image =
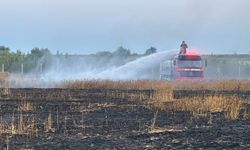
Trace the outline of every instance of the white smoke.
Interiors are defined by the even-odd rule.
[[[11,75],[6,82],[9,88],[48,88],[55,87],[55,85],[63,81],[76,80],[103,80],[107,79],[112,80],[127,80],[150,79],[158,79],[159,75],[159,71],[160,63],[167,60],[171,59],[172,57],[179,50],[169,50],[167,51],[163,51],[152,54],[147,56],[141,57],[133,61],[130,61],[121,66],[116,65],[117,61],[112,62],[112,59],[108,65],[104,67],[102,66],[96,67],[94,63],[97,60],[93,59],[93,60],[86,58],[87,60],[82,59],[67,61],[59,59],[55,59],[53,65],[47,70],[42,73],[38,74],[30,74],[20,75],[22,74],[15,75]]]
[[[54,68],[48,71],[44,74],[41,77],[42,80],[57,81],[70,80],[82,80],[101,79],[122,80],[126,80],[147,79],[152,79],[152,75],[150,70],[152,70],[152,68],[159,68],[160,63],[170,58],[177,50],[169,50],[167,51],[163,51],[143,57],[137,59],[133,61],[127,63],[121,66],[115,66],[114,64],[110,64],[110,67],[109,67],[105,69],[94,68],[92,69],[88,67],[85,69],[80,70],[79,68],[66,68],[66,66],[64,70],[57,71],[56,67],[51,67]],[[91,66],[91,64],[78,62],[79,65],[82,65]]]

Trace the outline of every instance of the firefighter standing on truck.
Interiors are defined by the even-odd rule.
[[[188,45],[184,42],[186,41],[182,41],[182,44],[180,46],[180,53],[178,54],[186,54],[186,50],[188,47]]]

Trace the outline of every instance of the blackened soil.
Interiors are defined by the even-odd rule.
[[[207,116],[194,116],[189,112],[185,112],[159,111],[156,120],[155,128],[152,131],[152,123],[156,110],[148,108],[147,103],[128,100],[125,95],[124,98],[108,97],[100,91],[91,91],[88,98],[88,92],[79,90],[75,91],[68,90],[66,94],[60,90],[50,89],[52,90],[36,89],[32,93],[32,89],[18,89],[10,91],[0,98],[0,107],[2,136],[0,145],[3,149],[7,144],[10,149],[70,149],[74,150],[81,149],[200,149],[250,149],[250,119],[247,117],[242,117],[236,120],[227,120],[222,113],[212,113]],[[2,129],[14,124],[16,131],[19,125],[22,116],[25,127],[31,125],[30,120],[34,119],[35,125],[35,132],[10,133]],[[51,126],[47,128],[46,123],[51,120]],[[48,119],[50,115],[52,119]]]

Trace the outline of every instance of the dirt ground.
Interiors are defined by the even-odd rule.
[[[211,113],[208,115],[195,115],[190,112],[162,110],[156,110],[149,107],[145,97],[137,100],[132,100],[128,98],[133,92],[126,96],[116,97],[118,96],[109,96],[101,90],[97,91],[58,89],[1,89],[0,106],[0,128],[1,138],[0,147],[4,148],[15,149],[84,149],[201,149],[250,149],[250,121],[249,117],[240,116],[237,120],[229,120],[224,117],[223,112],[217,113]],[[250,110],[249,105],[246,111]],[[155,120],[155,126],[152,125]],[[139,92],[134,91],[134,94]]]

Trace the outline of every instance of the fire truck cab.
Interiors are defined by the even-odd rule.
[[[161,63],[160,68],[160,79],[163,80],[203,80],[204,78],[204,71],[207,64],[206,61],[203,60],[202,57],[195,52],[191,51],[188,51],[188,52],[184,54],[180,54],[175,56],[170,60]]]

